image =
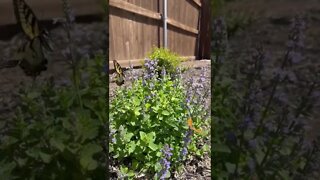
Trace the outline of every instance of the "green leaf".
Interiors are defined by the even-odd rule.
[[[155,132],[151,132],[147,134],[146,135],[147,141],[148,143],[153,142],[154,142],[155,138]]]
[[[128,147],[128,153],[130,154],[135,151],[136,145],[134,141],[130,141],[132,142],[129,142]]]
[[[156,151],[158,148],[158,146],[152,142],[149,142],[148,146],[151,150]]]
[[[70,94],[72,93],[65,92],[61,94],[60,99],[59,99],[61,104],[64,109],[69,109],[70,106],[74,103],[75,97],[74,93]]]
[[[140,138],[143,142],[147,142],[147,136],[145,132],[141,131],[139,132]]]
[[[62,121],[63,128],[68,129],[73,129],[74,128],[71,122],[71,119],[67,118],[63,118]]]
[[[151,107],[153,111],[153,112],[157,113],[159,111],[160,107],[156,105],[157,106],[153,106]]]
[[[18,139],[14,137],[10,136],[4,136],[2,139],[2,145],[0,149],[6,146],[9,146],[18,142]]]
[[[0,129],[4,128],[6,124],[6,121],[0,121]]]
[[[289,172],[285,170],[280,170],[278,173],[282,180],[283,179],[290,179],[290,172]]]
[[[57,139],[54,137],[52,137],[49,141],[50,145],[56,148],[61,152],[63,152],[65,148],[65,146],[61,140]]]
[[[124,141],[126,142],[130,142],[131,139],[134,134],[132,133],[126,133],[124,136]]]
[[[150,103],[146,103],[145,105],[146,109],[148,109],[152,106],[151,105]]]
[[[256,158],[258,163],[261,164],[262,161],[265,155],[265,154],[262,150],[258,149],[257,148],[256,154]]]
[[[162,168],[161,164],[158,162],[155,164],[155,170],[156,172],[160,172],[160,171]]]
[[[171,115],[170,114],[168,111],[164,110],[163,112],[162,110],[162,115],[166,115],[165,116]]]
[[[91,118],[88,111],[81,111],[80,109],[80,113],[78,110],[77,113],[78,117],[76,126],[77,130],[78,136],[82,138],[82,142],[88,139],[90,140],[95,138],[98,134],[99,126],[100,124],[98,120],[96,119]]]
[[[138,169],[140,163],[138,163],[140,162],[135,159],[133,159],[132,164],[132,169],[134,170]]]
[[[134,112],[135,116],[139,116],[141,113],[140,112],[141,108],[140,107],[136,107],[134,110]]]
[[[3,159],[0,163],[0,175],[1,179],[9,180],[10,179],[17,179],[15,178],[14,177],[14,172],[13,172],[16,167],[16,163],[12,162],[7,162],[4,160]]]
[[[235,170],[236,165],[231,163],[225,163],[225,165],[227,169],[227,170],[229,173],[233,173]]]
[[[140,97],[134,96],[132,100],[133,100],[134,107],[135,106],[140,106],[141,102],[142,101],[138,98]]]
[[[230,153],[231,153],[231,151],[227,145],[223,144],[215,144],[212,146],[213,152],[215,152]]]
[[[162,156],[162,152],[158,151],[157,153],[156,151],[156,157],[161,157]]]
[[[197,150],[196,153],[197,156],[201,156],[202,155],[201,151]]]
[[[102,149],[99,145],[91,143],[86,145],[85,145],[81,151],[80,152],[80,163],[83,168],[88,170],[92,170],[96,169],[98,165],[97,161],[92,158],[93,155],[97,153],[102,151]]]
[[[165,178],[170,178],[171,174],[169,170],[166,174]]]
[[[33,149],[28,149],[26,152],[26,154],[30,157],[35,158],[33,159],[38,159],[40,150],[37,148],[31,148]]]
[[[41,159],[42,159],[43,162],[48,163],[51,161],[52,155],[47,154],[43,152],[40,152],[39,154]]]
[[[135,121],[131,121],[128,123],[132,126],[136,126],[137,123]]]
[[[129,172],[127,174],[128,177],[132,177],[136,175],[135,174],[133,170],[129,170]]]
[[[210,148],[208,144],[204,144],[204,146],[202,148],[204,152],[205,152],[210,150]]]
[[[20,166],[21,167],[26,165],[28,158],[18,158],[17,161],[18,166]]]
[[[29,92],[27,96],[28,98],[33,99],[34,99],[40,96],[41,94],[38,92],[32,91],[34,92]]]
[[[120,167],[120,172],[123,174],[127,174],[128,170],[128,167],[126,167],[122,165]]]

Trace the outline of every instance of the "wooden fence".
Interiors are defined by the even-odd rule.
[[[135,66],[140,65],[141,62],[154,47],[163,47],[163,20],[162,16],[163,12],[164,0],[109,0],[109,65],[110,69],[113,69],[112,60],[116,59],[123,67],[128,67],[130,62]],[[207,15],[201,12],[208,6],[202,6],[204,0],[167,0],[167,46],[170,50],[190,59],[201,59],[198,54],[207,54],[199,51],[199,46],[201,34],[208,34],[205,24],[209,25],[208,17],[201,17],[201,14]],[[200,28],[200,24],[204,25],[203,32]],[[208,48],[206,45],[202,47]]]

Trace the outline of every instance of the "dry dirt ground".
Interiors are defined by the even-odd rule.
[[[286,45],[290,29],[291,20],[296,14],[300,14],[304,16],[306,25],[305,38],[305,48],[303,61],[293,68],[301,70],[305,70],[313,66],[314,72],[308,71],[306,72],[314,75],[314,73],[320,73],[320,62],[319,58],[320,54],[320,0],[240,0],[231,3],[227,3],[227,9],[236,14],[240,14],[250,18],[254,21],[237,32],[234,36],[229,39],[229,54],[230,58],[240,61],[243,61],[251,57],[250,50],[257,43],[262,43],[267,54],[273,62],[271,63],[276,64],[281,61],[286,50]],[[308,136],[313,139],[316,135],[320,135],[319,131],[320,125],[319,113],[320,105],[319,101],[313,105],[315,105],[315,111],[310,121]],[[270,66],[268,70],[272,70],[273,66]]]

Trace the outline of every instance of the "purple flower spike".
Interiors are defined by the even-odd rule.
[[[291,28],[291,32],[289,36],[289,39],[287,43],[287,49],[288,47],[287,54],[287,58],[290,64],[291,63],[296,63],[300,62],[303,58],[302,51],[304,47],[304,37],[305,23],[302,17],[298,16],[296,16],[292,21]]]
[[[184,159],[182,158],[186,156],[188,152],[187,148],[188,146],[191,141],[192,131],[191,129],[188,129],[185,134],[184,138],[183,139],[184,142],[182,150],[180,154],[180,160]]]
[[[163,68],[161,74],[163,77],[166,76],[166,72],[165,68]]]
[[[170,167],[170,162],[169,160],[170,158],[173,154],[171,152],[173,149],[174,148],[170,148],[169,145],[166,144],[162,150],[161,150],[164,155],[163,159],[160,160],[160,164],[162,165],[162,169],[159,173],[158,175],[159,175],[161,180],[164,179],[169,171]]]
[[[144,67],[145,65],[146,70],[144,74],[144,79],[147,80],[151,79],[155,76],[157,67],[157,60],[152,60],[146,59],[145,62]]]

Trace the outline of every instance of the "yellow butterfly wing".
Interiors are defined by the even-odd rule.
[[[52,51],[52,48],[48,41],[49,41],[48,32],[45,30],[40,30],[38,20],[34,13],[28,4],[23,0],[13,0],[14,10],[15,16],[19,26],[20,26],[24,33],[28,38],[30,40],[31,40],[37,37],[40,37],[41,45],[43,45],[47,50]]]
[[[113,60],[114,66],[115,71],[116,69],[117,74],[119,74],[123,76],[124,76],[124,74],[122,68],[119,63],[115,60]]]
[[[20,26],[25,34],[29,39],[32,39],[40,35],[40,31],[37,18],[32,10],[26,3],[24,0],[13,0],[14,10],[16,18],[17,21]]]
[[[122,69],[119,63],[115,60],[113,60],[114,68],[117,74],[116,79],[116,84],[120,86],[123,84],[124,84],[124,77],[125,77]]]
[[[19,65],[23,70],[27,76],[31,76],[35,77],[37,76],[43,71],[47,70],[47,64],[48,62],[44,55],[41,45],[41,42],[39,37],[37,37],[30,41],[26,42],[20,50],[20,57],[21,61]]]

